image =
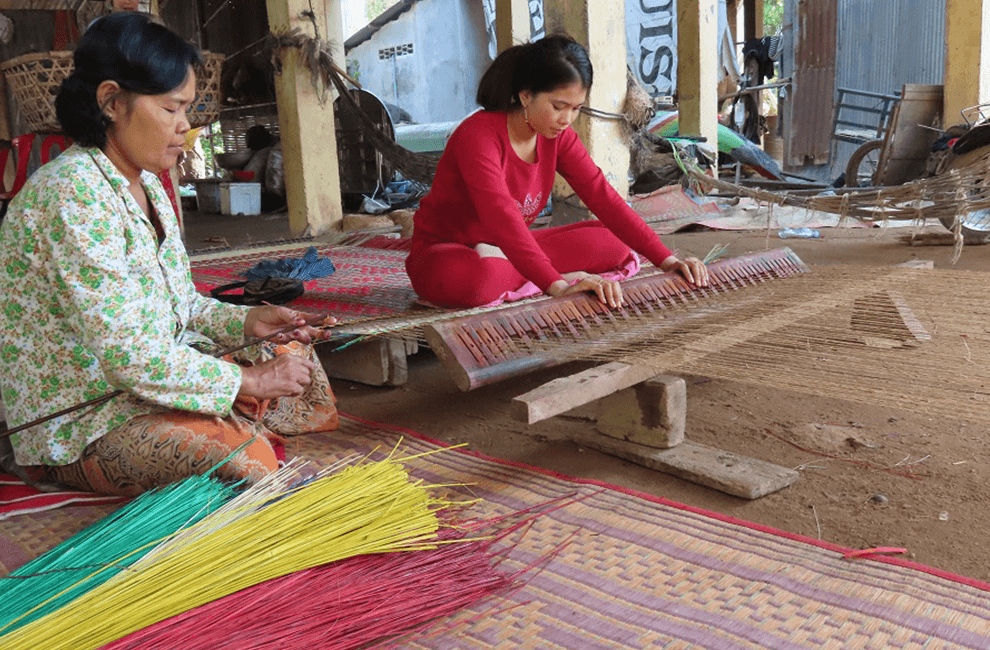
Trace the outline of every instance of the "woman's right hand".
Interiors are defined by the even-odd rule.
[[[580,280],[573,284],[569,285],[566,279],[556,281],[549,286],[546,293],[553,297],[572,295],[577,293],[591,291],[598,297],[599,301],[611,308],[621,307],[624,303],[621,286],[618,281],[604,279],[600,276],[591,274],[585,274]]]
[[[238,396],[251,397],[262,399],[302,395],[306,388],[312,381],[312,376],[316,364],[309,359],[292,354],[282,354],[257,365],[248,367],[242,367],[242,379]]]

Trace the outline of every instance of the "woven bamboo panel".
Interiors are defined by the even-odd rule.
[[[23,116],[31,132],[40,133],[54,133],[60,130],[55,111],[55,99],[64,80],[73,70],[72,51],[55,51],[28,54],[4,62],[0,67],[17,101]],[[220,89],[220,78],[224,55],[203,51],[203,65],[197,68],[196,98],[187,112],[192,128],[207,125],[217,120],[222,100]]]
[[[225,153],[235,153],[247,150],[247,131],[254,126],[264,126],[277,139],[280,134],[278,116],[273,105],[267,111],[268,105],[258,107],[258,113],[252,112],[252,107],[224,110],[220,116],[220,128]]]

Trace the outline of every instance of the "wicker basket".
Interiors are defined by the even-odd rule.
[[[0,67],[31,132],[42,133],[58,132],[60,128],[55,112],[55,99],[65,78],[73,71],[73,51],[55,51],[50,52],[28,54],[4,62]],[[220,89],[220,79],[224,55],[207,52],[202,52],[204,65],[197,69],[196,97],[188,112],[189,121],[193,128],[207,125],[217,120],[222,100]]]

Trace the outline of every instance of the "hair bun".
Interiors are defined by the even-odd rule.
[[[66,134],[82,146],[104,147],[106,141],[106,129],[110,121],[102,112],[96,100],[96,85],[83,79],[73,72],[64,80],[55,101],[56,116]]]

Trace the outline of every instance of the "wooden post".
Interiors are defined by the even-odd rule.
[[[962,124],[961,110],[977,104],[990,102],[990,30],[983,27],[990,18],[990,0],[946,0],[946,23],[945,32],[946,52],[944,68],[944,125]]]
[[[718,25],[717,0],[678,0],[678,52],[677,85],[680,129],[681,135],[699,135],[706,138],[709,146],[717,149],[717,103]]]
[[[594,82],[585,104],[598,109],[621,114],[626,94],[626,47],[624,3],[611,0],[544,0],[544,10],[548,35],[562,29],[587,47],[594,71]],[[628,196],[628,172],[630,161],[628,146],[623,142],[620,123],[616,121],[599,119],[581,115],[572,126],[610,183],[622,197]],[[554,188],[554,196],[564,198],[575,193],[559,176]]]
[[[313,235],[339,228],[343,218],[333,109],[328,92],[324,103],[319,92],[313,86],[309,69],[303,64],[298,50],[288,49],[281,52],[281,73],[275,76],[276,95],[283,152],[283,162],[291,234],[296,237],[306,233]],[[314,23],[321,39],[334,38],[328,31],[325,6],[319,3],[312,19],[303,14],[311,12],[309,0],[267,0],[270,30],[274,33],[285,32],[297,27],[310,36],[314,36]]]
[[[764,0],[744,0],[744,40],[750,40],[763,37],[764,33],[763,25],[764,21]]]
[[[498,52],[501,52],[516,44],[528,42],[531,34],[528,0],[496,0],[496,36]]]

